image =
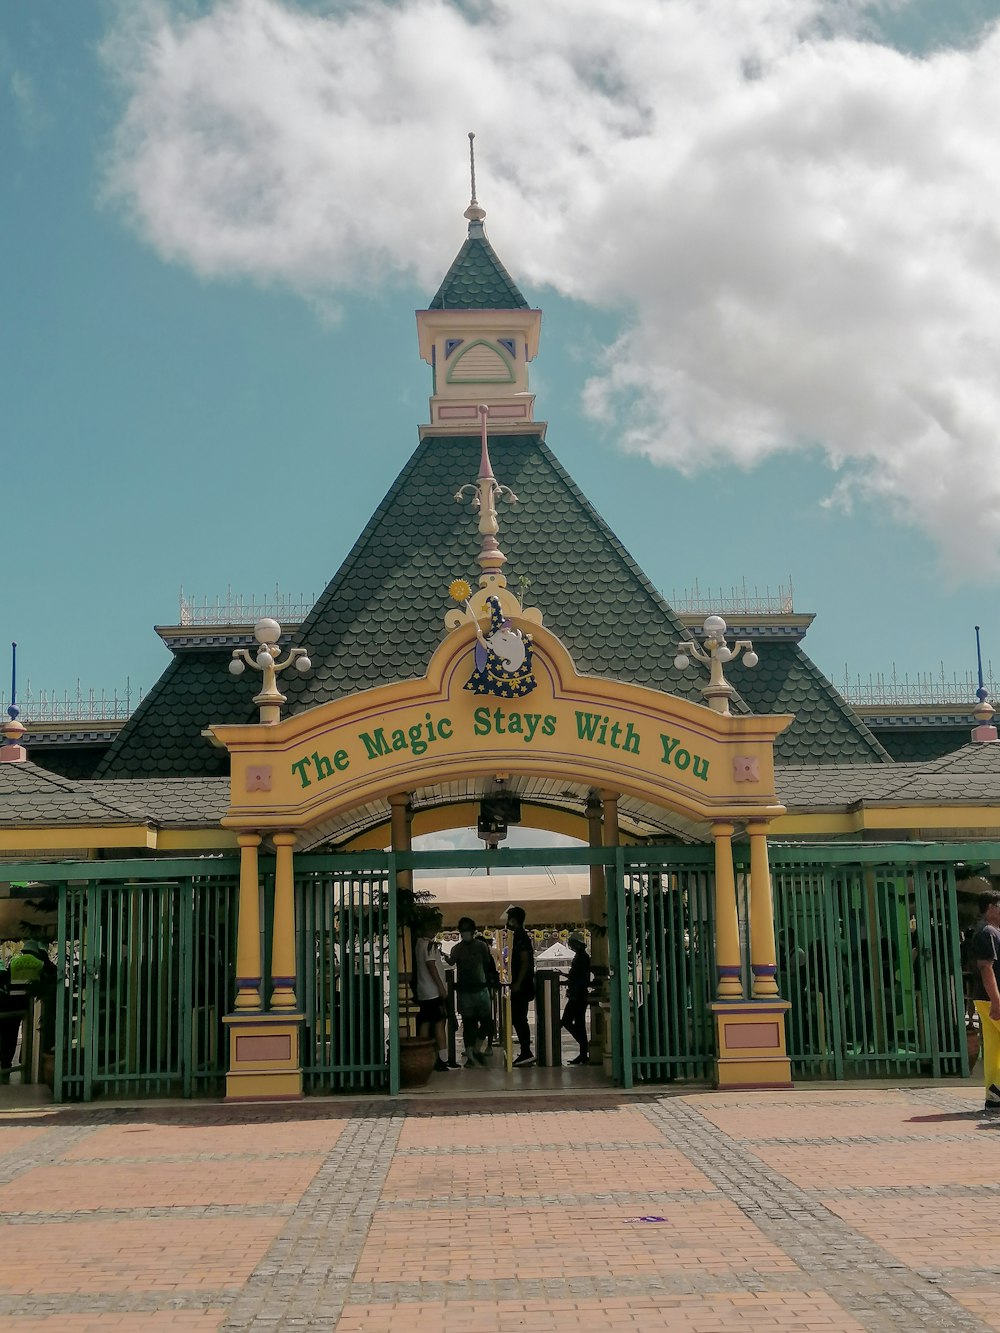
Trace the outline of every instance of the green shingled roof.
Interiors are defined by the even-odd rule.
[[[505,309],[528,308],[528,304],[479,227],[477,232],[474,224],[470,229],[470,234],[447,273],[430,305],[429,309]]]
[[[478,437],[425,437],[386,495],[345,561],[298,631],[296,640],[308,649],[314,667],[308,676],[283,681],[291,714],[372,686],[421,676],[444,634],[443,615],[450,607],[447,586],[457,576],[474,581],[479,543],[476,513],[453,499],[457,487],[475,476],[479,460]],[[513,589],[520,575],[532,582],[528,602],[542,609],[546,625],[566,644],[580,672],[625,680],[701,702],[702,669],[676,670],[673,661],[678,643],[687,636],[677,618],[538,436],[493,436],[490,449],[496,476],[521,497],[518,505],[501,507],[501,544],[508,557],[507,578]],[[227,674],[227,649],[182,650],[117,738],[95,777],[212,776],[226,771],[226,757],[199,734],[210,723],[251,722],[256,717],[246,680]],[[766,643],[756,672],[735,665],[731,678],[743,696],[733,706],[740,711],[796,712],[796,723],[776,742],[778,762],[805,764],[884,762],[888,755],[796,644]]]
[[[254,720],[256,712],[247,696],[246,685],[228,673],[229,649],[180,649],[152,689],[146,694],[94,772],[94,778],[163,778],[193,776],[205,777],[229,774],[228,754],[210,744],[200,732],[214,722],[243,723]]]
[[[794,713],[797,721],[775,742],[775,762],[781,764],[866,763],[877,757],[887,762],[891,757],[796,642],[767,640],[758,644],[759,662],[755,668],[747,668],[739,658],[727,671],[727,676],[753,713]]]

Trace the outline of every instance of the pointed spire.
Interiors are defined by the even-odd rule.
[[[507,587],[507,580],[502,571],[507,559],[498,542],[499,523],[497,515],[497,502],[504,499],[513,505],[518,503],[518,497],[509,487],[500,484],[494,474],[488,449],[488,428],[489,406],[482,402],[476,409],[480,420],[481,450],[479,473],[476,482],[462,485],[453,497],[459,503],[471,498],[472,507],[479,514],[478,529],[481,540],[480,554],[476,558],[481,570],[478,590],[474,592],[463,578],[454,580],[449,588],[449,595],[464,606],[462,611],[449,611],[444,618],[448,630],[459,629],[463,624],[491,618],[490,599],[494,599],[505,617],[523,619],[536,624],[542,624],[542,615],[538,608],[524,608],[519,599]]]
[[[429,309],[528,309],[528,304],[490,245],[483,224],[486,214],[476,197],[475,159],[474,148],[475,132],[469,131],[471,199],[463,215],[468,221],[468,236],[430,305]]]
[[[474,149],[475,132],[470,131],[468,135],[469,141],[471,187],[470,204],[463,215],[469,222],[468,234],[470,238],[484,236],[483,222],[486,216],[486,210],[479,205],[476,196],[475,160]]]
[[[980,635],[980,627],[975,625],[978,680],[978,688],[976,692],[977,703],[972,712],[977,725],[972,731],[971,739],[976,742],[998,742],[998,731],[991,721],[995,711],[988,700],[988,692],[984,684]]]
[[[26,729],[19,719],[20,709],[16,702],[16,656],[17,644],[15,640],[12,644],[11,689],[11,702],[7,709],[8,721],[0,730],[5,739],[4,743],[0,748],[0,762],[24,762],[27,757],[26,749],[20,743]]]
[[[487,404],[480,404],[477,409],[481,424],[481,456],[479,474],[475,485],[469,484],[462,486],[454,498],[460,503],[471,491],[473,507],[479,512],[478,530],[482,539],[481,549],[477,561],[484,571],[500,572],[507,559],[500,549],[497,537],[499,526],[496,510],[496,500],[503,498],[516,505],[517,497],[511,489],[498,483],[494,475],[488,450],[487,425],[489,410]]]

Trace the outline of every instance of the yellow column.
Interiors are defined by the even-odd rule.
[[[742,980],[741,957],[735,883],[731,841],[734,829],[732,823],[716,822],[711,825],[715,848],[715,929],[716,937],[717,995],[720,1000],[742,999]]]
[[[395,793],[389,797],[390,812],[391,847],[393,852],[409,852],[411,848],[411,817],[408,793]],[[413,879],[411,870],[399,870],[396,877],[398,890],[412,890]]]
[[[591,944],[591,957],[594,965],[607,966],[607,931],[606,875],[603,866],[591,865],[590,870],[590,921],[595,928]],[[588,824],[588,840],[591,848],[603,847],[604,835],[602,802],[596,794],[592,794],[585,805]]]
[[[258,853],[261,837],[259,833],[245,832],[236,837],[241,851],[237,946],[236,1010],[258,1010],[262,1007],[260,990],[262,971],[261,963]]]
[[[748,826],[750,849],[750,924],[752,993],[755,998],[770,998],[779,995],[776,980],[776,955],[771,882],[769,870],[766,830],[767,823],[753,821]]]
[[[290,831],[274,833],[273,840],[276,850],[275,882],[271,969],[272,989],[270,1009],[274,1011],[294,1010],[296,1006],[295,985],[296,980],[293,851],[297,835]]]
[[[405,980],[411,972],[413,961],[408,955],[409,929],[399,924],[397,945],[398,959],[398,974],[400,978],[399,1011],[399,1031],[402,1036],[413,1036],[416,1032],[417,1008]],[[389,795],[391,847],[392,852],[407,852],[411,850],[411,833],[412,829],[409,792],[403,792]],[[411,870],[397,870],[396,879],[397,906],[404,895],[408,899],[413,886],[413,875]]]

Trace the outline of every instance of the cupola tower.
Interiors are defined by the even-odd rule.
[[[542,311],[531,309],[489,243],[483,225],[486,213],[476,199],[474,151],[474,133],[470,133],[471,202],[464,215],[468,222],[468,236],[427,309],[416,312],[420,354],[433,370],[430,425],[421,429],[423,434],[465,434],[478,430],[478,405],[487,404],[491,425],[506,434],[526,432],[543,436],[544,424],[533,421],[534,395],[529,392],[528,364],[537,354]]]

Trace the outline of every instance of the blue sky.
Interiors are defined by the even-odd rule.
[[[478,129],[479,192],[491,241],[545,321],[532,383],[551,447],[662,592],[794,583],[796,609],[818,614],[805,645],[826,674],[971,670],[975,622],[1000,663],[997,575],[1000,570],[1000,401],[987,373],[1000,343],[995,126],[999,4],[967,0],[872,7],[763,1],[723,39],[710,30],[712,2],[627,0],[637,17],[704,74],[685,91],[682,62],[662,69],[619,43],[610,0],[588,0],[602,74],[561,0],[539,17],[505,3],[475,22],[466,5],[424,4],[425,50],[414,4],[278,4],[271,0],[156,5],[35,1],[0,12],[0,224],[7,260],[0,278],[4,516],[3,638],[19,640],[19,684],[56,692],[150,686],[169,659],[151,626],[176,621],[179,595],[319,594],[415,445],[431,384],[417,353],[413,310],[426,304],[465,236],[466,129]],[[539,60],[507,64],[494,54],[520,41]]]

